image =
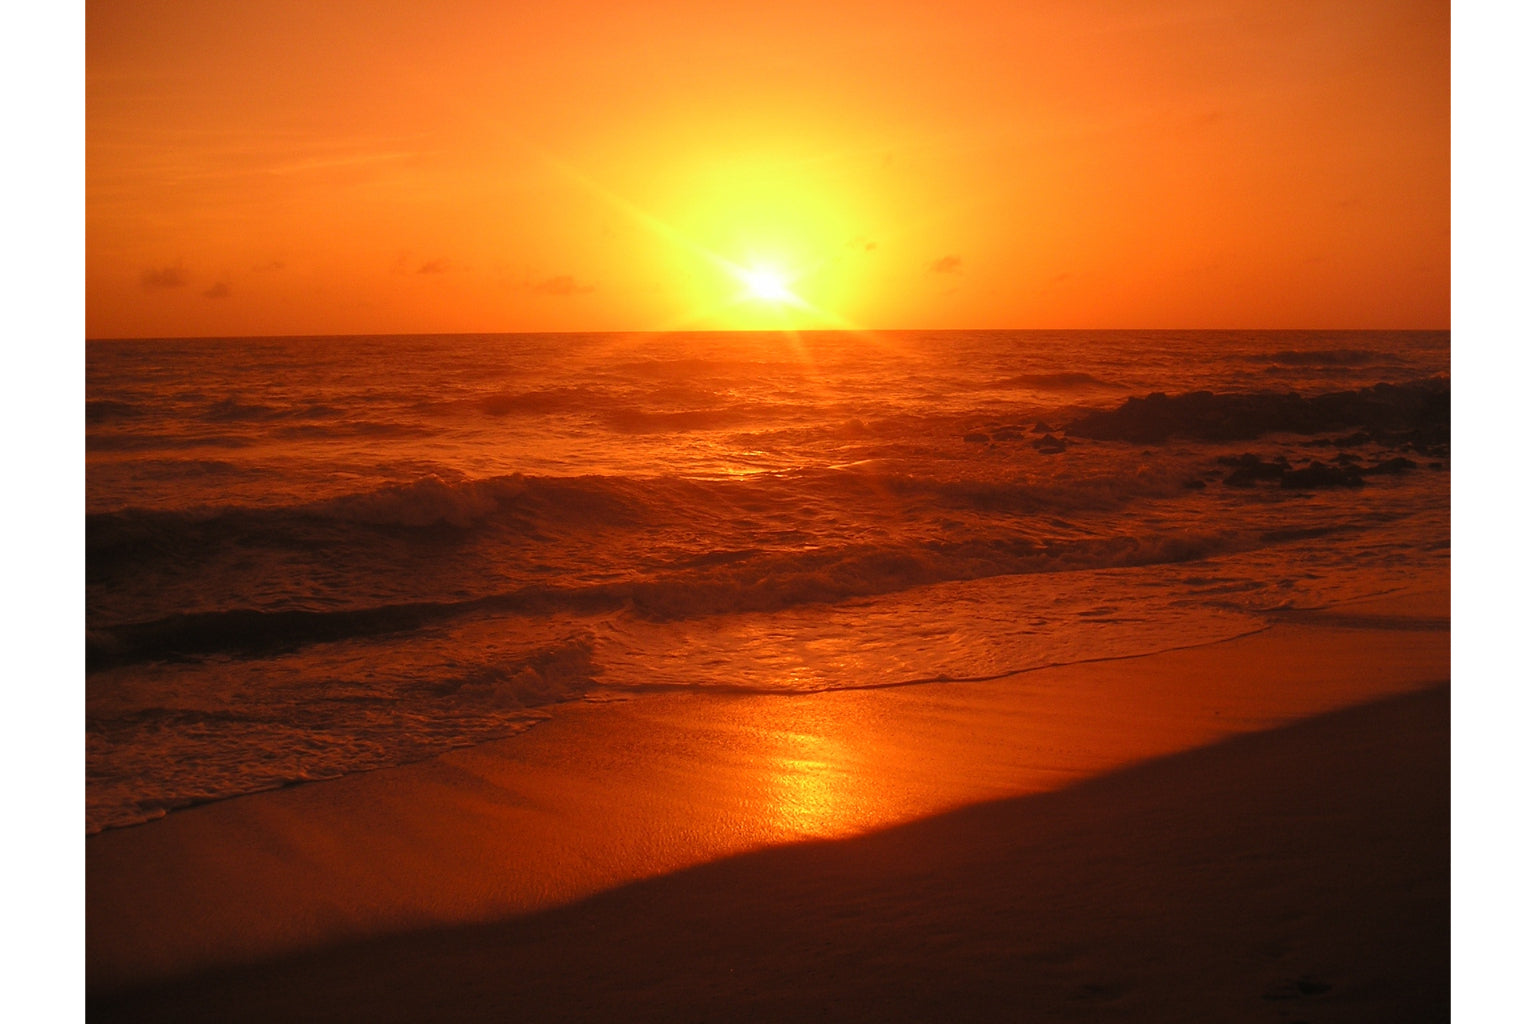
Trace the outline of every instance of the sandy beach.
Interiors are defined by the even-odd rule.
[[[92,1019],[350,1020],[579,1019],[836,1019],[1437,1020],[1449,1015],[1449,588],[1433,587],[1320,612],[1295,613],[1246,638],[1137,658],[1055,667],[1004,679],[782,698],[663,694],[570,708],[526,735],[414,765],[206,805],[88,840],[88,981]]]

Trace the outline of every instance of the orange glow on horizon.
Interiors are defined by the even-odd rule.
[[[1449,5],[1408,0],[1310,6],[1239,0],[948,5],[790,0],[773,8],[679,0],[637,6],[604,0],[507,5],[461,0],[430,9],[398,0],[222,5],[95,0],[87,5],[87,336],[119,336],[578,330],[1058,327],[1447,327],[1449,323]],[[784,280],[758,290],[741,276],[771,270]]]

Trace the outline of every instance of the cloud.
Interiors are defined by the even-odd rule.
[[[962,263],[961,257],[954,255],[947,255],[931,263],[929,270],[932,274],[952,274],[960,272]]]
[[[228,298],[231,294],[230,286],[224,282],[218,282],[202,293],[205,298],[214,299]]]
[[[567,296],[583,293],[589,293],[595,290],[595,286],[580,284],[570,275],[558,275],[527,285],[528,289],[538,294],[557,296]]]
[[[454,262],[445,258],[432,258],[423,260],[419,255],[403,249],[396,256],[391,268],[391,273],[406,275],[435,275],[451,273],[456,269]]]
[[[146,290],[181,287],[187,285],[187,274],[183,267],[178,265],[147,269],[141,274],[141,286]]]

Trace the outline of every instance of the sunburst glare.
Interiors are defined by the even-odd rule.
[[[800,305],[804,302],[790,289],[789,283],[785,276],[776,269],[763,267],[755,267],[739,271],[738,275],[745,287],[750,298],[767,303]]]

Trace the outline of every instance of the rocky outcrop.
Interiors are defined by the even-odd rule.
[[[1444,454],[1450,435],[1450,381],[1437,378],[1405,384],[1380,384],[1354,391],[1333,393],[1308,398],[1295,393],[1262,392],[1223,394],[1201,391],[1172,396],[1161,393],[1127,399],[1118,409],[1087,414],[1070,425],[1065,432],[1076,437],[1155,444],[1176,437],[1208,441],[1237,441],[1254,439],[1268,433],[1285,432],[1309,435],[1354,430],[1356,434],[1339,442],[1341,446],[1368,440],[1391,447],[1406,447],[1428,454]]]

